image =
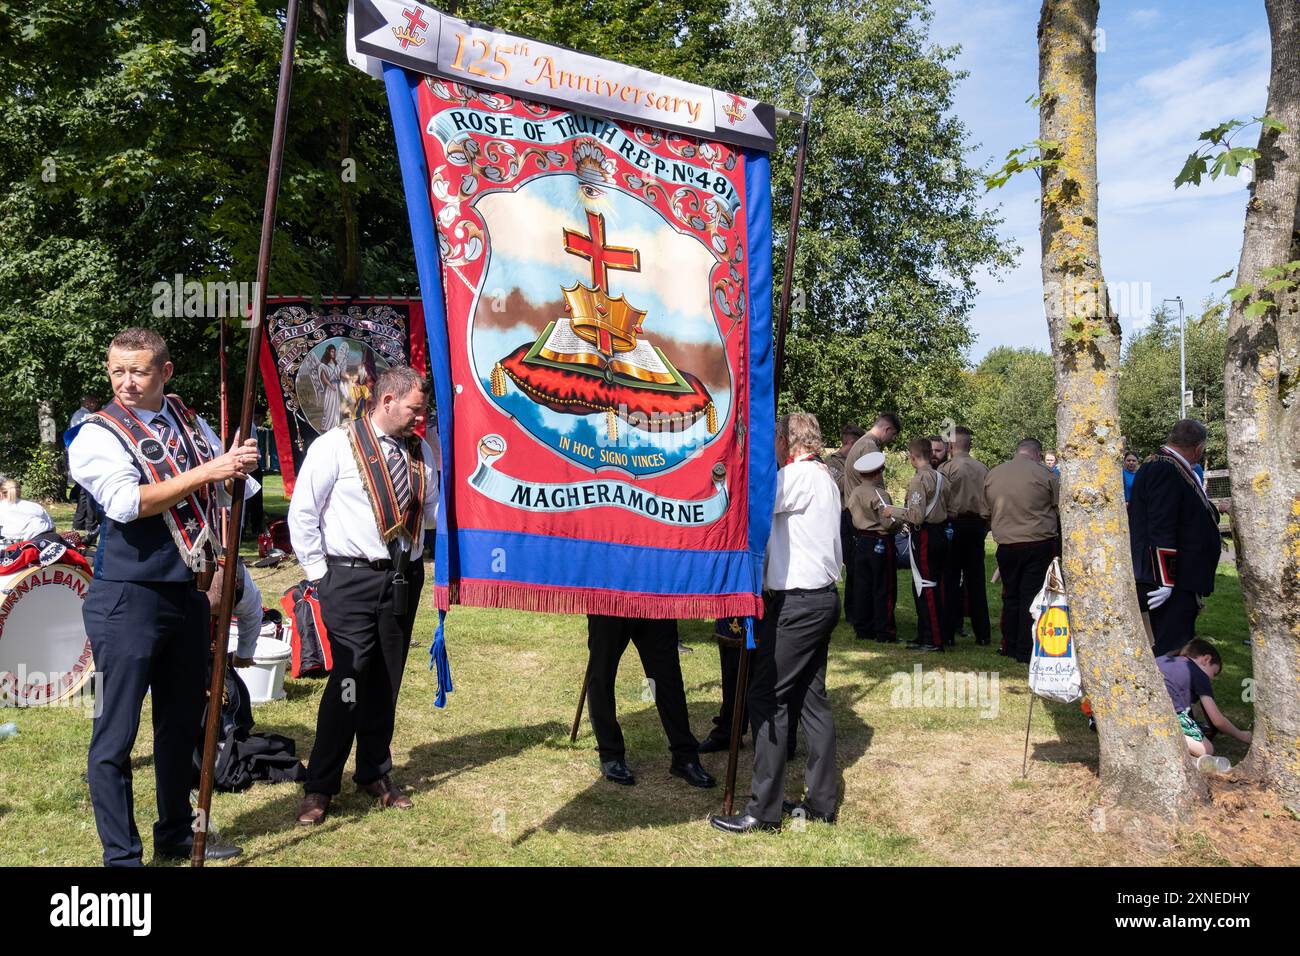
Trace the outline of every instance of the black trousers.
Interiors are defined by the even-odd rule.
[[[634,644],[640,657],[674,760],[697,759],[699,744],[690,727],[679,657],[676,620],[640,619],[588,614],[588,708],[601,762],[625,757],[624,739],[615,711],[615,681],[620,660],[629,642]]]
[[[74,498],[77,503],[72,526],[73,530],[80,531],[87,531],[99,523],[96,505],[90,493],[79,485],[74,485]]]
[[[89,747],[87,780],[106,866],[141,866],[143,848],[134,817],[131,753],[136,739],[146,690],[152,692],[153,760],[158,818],[153,831],[155,850],[187,851],[192,841],[192,817],[189,799],[195,744],[205,705],[205,674],[210,634],[208,600],[189,583],[152,583],[118,582],[95,578],[83,605],[83,620],[92,645],[96,674],[96,714]]]
[[[946,534],[945,525],[938,523],[924,524],[913,531],[910,544],[913,550],[917,569],[924,580],[935,582],[935,587],[924,587],[918,595],[913,582],[912,590],[917,614],[917,643],[941,646],[945,643],[944,623],[945,617],[943,584],[949,544]]]
[[[968,608],[976,643],[987,644],[992,640],[985,582],[984,548],[987,526],[981,518],[956,517],[951,520],[953,531],[945,572],[944,606],[947,619],[947,634],[951,636],[958,630]]]
[[[855,531],[851,553],[853,566],[852,591],[855,611],[850,621],[858,638],[875,640],[883,642],[896,640],[895,608],[897,597],[897,572],[894,536]],[[851,587],[846,583],[846,595]]]
[[[745,812],[765,822],[778,823],[781,819],[792,709],[803,726],[808,756],[805,777],[807,808],[818,814],[831,814],[836,810],[837,778],[833,717],[824,679],[831,633],[840,615],[839,593],[833,588],[818,593],[778,592],[767,598],[753,659],[748,700],[754,746],[752,793]]]
[[[1168,599],[1157,609],[1148,611],[1154,636],[1153,654],[1157,657],[1177,652],[1195,636],[1195,622],[1201,608],[1196,594],[1192,591],[1174,588]],[[1148,593],[1155,589],[1150,585],[1142,584],[1138,587]],[[1146,594],[1142,594],[1141,605],[1146,608]]]
[[[319,708],[315,740],[307,771],[305,792],[333,795],[339,792],[345,765],[356,741],[356,765],[353,779],[361,786],[375,781],[392,771],[391,743],[394,729],[396,706],[424,577],[423,561],[412,561],[407,569],[408,607],[400,616],[393,609],[393,571],[331,565],[320,585],[319,594],[322,616],[332,648],[333,665]]]
[[[857,589],[855,585],[856,572],[854,559],[856,530],[853,526],[850,511],[846,508],[841,511],[840,533],[844,574],[844,619],[856,628],[857,612]]]
[[[1056,553],[1056,539],[1047,539],[1042,541],[999,545],[996,552],[1003,588],[1002,637],[1002,653],[1022,663],[1029,663],[1032,650],[1032,602],[1043,586],[1046,573]]]

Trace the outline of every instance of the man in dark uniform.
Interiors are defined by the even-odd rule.
[[[956,426],[950,458],[941,465],[939,470],[948,479],[951,528],[953,532],[945,572],[944,609],[948,618],[945,633],[949,643],[960,626],[967,603],[977,645],[991,644],[990,624],[984,576],[985,540],[988,529],[985,513],[984,482],[988,472],[987,467],[971,456],[972,434],[968,427]]]
[[[616,716],[614,691],[618,665],[629,641],[636,646],[648,681],[647,691],[653,698],[669,742],[672,755],[670,774],[683,778],[691,786],[706,788],[715,786],[715,779],[704,770],[699,760],[699,742],[691,731],[679,658],[676,620],[630,618],[588,614],[588,709],[598,748],[602,773],[607,780],[622,785],[634,785],[635,778],[625,762],[624,738]]]
[[[910,553],[917,618],[917,638],[907,646],[913,650],[942,652],[944,648],[944,616],[942,583],[948,548],[946,533],[948,517],[947,506],[948,492],[945,478],[931,466],[932,446],[928,438],[916,438],[908,444],[909,460],[916,471],[907,488],[904,507],[893,506],[883,509],[882,514],[907,522],[911,529]]]
[[[205,703],[205,674],[210,643],[209,601],[196,586],[196,573],[210,571],[215,554],[209,539],[215,534],[216,485],[248,474],[256,463],[256,440],[245,440],[223,455],[213,430],[163,391],[174,370],[164,341],[156,332],[132,327],[117,335],[109,346],[107,368],[115,400],[82,423],[69,442],[69,462],[73,477],[104,509],[98,569],[82,609],[100,683],[88,761],[88,782],[106,866],[140,866],[144,852],[134,819],[131,758],[146,690],[151,690],[158,820],[154,827],[154,850],[157,857],[189,858],[193,832],[189,798],[195,745]],[[235,856],[239,848],[219,845],[210,835],[206,845],[209,860]],[[246,494],[258,490],[250,481]]]
[[[1028,664],[1032,653],[1031,604],[1040,589],[1052,560],[1059,552],[1059,481],[1041,462],[1042,447],[1036,439],[1027,438],[1018,443],[1016,456],[989,471],[984,482],[985,503],[992,535],[997,543],[996,557],[1003,588],[1002,641],[999,653]]]
[[[1154,653],[1159,656],[1175,652],[1194,637],[1195,621],[1205,597],[1212,593],[1221,549],[1218,511],[1210,501],[1192,469],[1203,458],[1208,432],[1201,422],[1185,418],[1171,429],[1167,442],[1140,467],[1134,480],[1129,510],[1132,557],[1140,603],[1149,614],[1155,638]]]
[[[841,513],[840,533],[842,550],[845,562],[844,591],[844,613],[846,621],[853,622],[854,579],[853,556],[853,525],[847,507],[847,497],[843,497],[844,508]],[[825,463],[832,478],[838,486],[842,483],[844,472],[852,465],[848,460],[848,454],[853,447],[867,432],[859,425],[846,425],[841,432],[842,443],[840,449],[825,457]]]

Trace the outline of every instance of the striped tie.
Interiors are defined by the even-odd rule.
[[[172,427],[166,416],[159,414],[154,421],[157,437],[163,444],[167,452],[174,460],[179,471],[184,471],[188,469],[189,462],[187,454],[183,445],[180,441],[178,432]]]
[[[399,510],[404,515],[409,505],[411,492],[409,472],[406,457],[398,440],[390,436],[383,436],[386,448],[386,463],[396,496]]]

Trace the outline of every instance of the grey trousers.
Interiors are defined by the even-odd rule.
[[[782,817],[788,734],[793,723],[789,709],[799,706],[798,723],[803,725],[808,754],[805,776],[807,809],[817,814],[835,813],[838,782],[835,755],[835,731],[825,680],[829,641],[840,612],[839,594],[833,587],[818,592],[779,591],[767,598],[765,614],[760,623],[749,683],[748,702],[754,745],[752,793],[745,812],[764,822],[779,823]]]

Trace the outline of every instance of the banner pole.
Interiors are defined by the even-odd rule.
[[[1037,695],[1031,691],[1031,696],[1027,719],[1024,750],[1024,759],[1022,769],[1022,779],[1027,779],[1029,742],[1032,717],[1033,706]]]
[[[588,689],[590,672],[590,660],[581,684],[579,699],[571,730],[570,739],[570,743],[575,743],[577,738]]]
[[[807,147],[812,98],[818,89],[815,76],[805,92],[797,153],[793,195],[787,241],[774,360],[774,411],[779,411],[785,359],[786,338],[788,329],[796,248]],[[723,813],[730,816],[733,812],[734,793],[744,705],[747,695],[748,675],[751,652],[746,641],[742,647],[737,675],[736,692],[725,784]]]
[[[257,375],[261,327],[264,316],[280,176],[283,158],[298,16],[298,0],[288,0],[264,206],[257,266],[257,279],[249,333],[238,435],[245,440],[251,434],[254,393]],[[226,563],[215,630],[204,745],[191,860],[192,867],[203,867],[210,813],[229,633],[238,568],[239,537],[243,514],[245,478],[236,478],[233,483],[232,501],[225,527]]]
[[[228,379],[228,369],[226,353],[226,324],[223,316],[219,321],[219,391],[220,413],[220,435],[223,448],[227,446],[229,439]]]

